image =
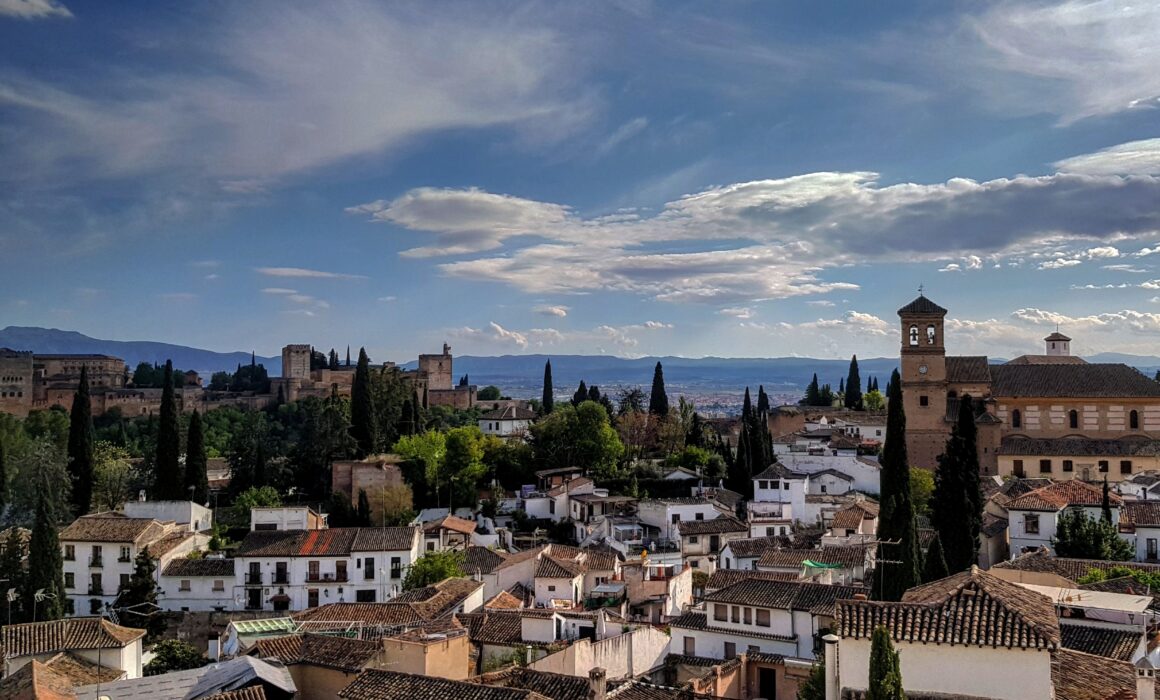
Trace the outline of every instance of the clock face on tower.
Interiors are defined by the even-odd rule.
[[[928,372],[928,368],[926,364],[921,364],[918,368],[919,373],[924,375]]]

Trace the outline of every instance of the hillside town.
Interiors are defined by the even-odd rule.
[[[772,406],[763,388],[746,394],[741,416],[705,419],[688,399],[668,396],[659,362],[650,388],[557,390],[547,363],[541,397],[510,398],[454,378],[452,351],[420,356],[417,371],[323,355],[308,345],[286,345],[281,377],[268,378],[257,364],[216,380],[220,392],[168,364],[129,372],[117,357],[42,355],[31,349],[0,350],[0,493],[5,529],[0,535],[2,698],[356,699],[449,698],[559,700],[941,698],[1104,700],[1157,697],[1160,636],[1160,498],[1160,383],[1125,364],[1091,364],[1070,353],[1071,338],[1056,330],[1037,351],[1001,363],[948,353],[947,310],[921,294],[898,310],[899,366],[881,392],[876,378],[861,379],[856,358],[836,385],[813,378],[800,404]]]

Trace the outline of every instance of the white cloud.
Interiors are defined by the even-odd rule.
[[[217,260],[198,260],[190,263],[191,266],[197,268],[215,268],[220,266],[221,262]]]
[[[945,267],[937,269],[940,272],[960,272],[964,270],[959,264],[955,263],[948,263]]]
[[[717,313],[723,315],[730,316],[741,319],[751,319],[755,314],[753,307],[729,307],[720,309]]]
[[[159,298],[166,301],[177,302],[187,302],[197,299],[197,294],[186,292],[170,292],[168,293],[162,293],[158,295]]]
[[[1111,271],[1133,273],[1143,273],[1147,271],[1143,268],[1139,268],[1129,264],[1111,264],[1101,266],[1101,268]]]
[[[1110,246],[1101,246],[1088,249],[1085,256],[1089,259],[1110,258],[1115,258],[1120,256],[1120,252],[1117,248]]]
[[[264,294],[281,295],[290,295],[297,294],[297,290],[287,288],[275,287],[266,287],[261,290]]]
[[[493,332],[495,340],[510,342],[521,348],[526,348],[528,344],[527,337],[519,332],[509,331],[493,321],[488,324]]]
[[[1160,175],[1160,137],[1121,144],[1109,147],[1097,152],[1069,158],[1057,162],[1053,165],[1061,172],[1071,172],[1098,175]]]
[[[69,18],[73,17],[72,13],[61,3],[57,0],[0,0],[0,16],[6,16],[29,20],[56,17]]]
[[[827,300],[812,300],[806,302],[807,305],[823,307],[831,307],[835,306],[834,302]]]
[[[382,302],[386,302],[388,303],[397,301],[397,296],[392,295],[388,296],[378,297],[378,301]]]
[[[646,117],[641,116],[633,119],[623,124],[619,127],[603,142],[596,148],[596,154],[601,156],[609,154],[624,143],[635,137],[641,133],[648,127],[649,121]]]
[[[365,276],[351,274],[330,272],[296,267],[259,267],[254,270],[262,275],[274,277],[289,278],[345,279],[365,279]]]
[[[537,314],[562,318],[567,316],[570,307],[562,305],[540,305],[533,307],[532,311]]]
[[[1133,254],[1136,257],[1143,257],[1155,254],[1160,252],[1160,245],[1153,247],[1145,247]]]
[[[893,325],[877,316],[868,313],[850,310],[841,317],[832,319],[821,319],[798,324],[794,327],[801,329],[826,330],[842,330],[879,336],[884,336],[892,333],[894,329]]]
[[[1055,269],[1059,269],[1076,266],[1082,264],[1082,261],[1077,259],[1056,258],[1051,260],[1046,261],[1039,264],[1039,269],[1044,270]]]

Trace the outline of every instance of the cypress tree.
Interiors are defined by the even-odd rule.
[[[906,700],[902,685],[899,656],[893,647],[890,635],[886,628],[880,625],[874,631],[872,635],[869,668],[868,687],[865,700]]]
[[[549,414],[554,410],[554,392],[552,380],[552,372],[550,359],[545,362],[543,382],[543,390],[541,404],[541,409],[544,415]]]
[[[685,437],[685,445],[689,447],[695,447],[702,448],[705,446],[704,433],[704,425],[698,413],[694,412],[689,429]]]
[[[350,346],[348,344],[346,351],[345,366],[350,368],[351,364]]]
[[[977,561],[978,541],[982,518],[982,500],[980,491],[975,419],[973,403],[969,394],[959,399],[958,419],[947,442],[944,454],[939,456],[934,489],[930,502],[932,523],[943,545],[948,569],[953,572],[964,571]]]
[[[371,510],[367,493],[365,489],[359,489],[356,515],[360,526],[371,526]]]
[[[948,577],[949,573],[941,544],[940,538],[936,535],[928,548],[924,561],[922,577],[922,582],[927,583]]]
[[[598,386],[593,385],[589,387],[588,396],[588,400],[599,403],[601,399],[601,395]]]
[[[649,413],[663,417],[668,415],[669,409],[669,404],[664,384],[663,369],[661,363],[658,361],[655,366],[650,398],[649,409]]]
[[[880,476],[882,497],[877,535],[879,539],[894,543],[880,545],[879,558],[901,562],[894,564],[879,563],[875,568],[872,592],[878,600],[899,601],[906,590],[920,582],[920,563],[921,559],[910,489],[910,471],[905,439],[906,423],[898,371],[894,370],[887,419],[887,429],[882,457]]]
[[[413,415],[413,411],[410,399],[405,399],[402,405],[398,427],[399,436],[406,436],[414,434],[414,427],[412,419]]]
[[[147,630],[147,640],[156,640],[164,633],[167,623],[165,616],[158,613],[157,602],[159,587],[156,581],[156,566],[147,546],[140,550],[134,561],[134,570],[125,586],[121,587],[115,606],[123,609],[121,613],[121,624],[129,627]]]
[[[9,498],[9,493],[7,481],[7,466],[3,440],[0,440],[0,517],[3,517]]]
[[[36,621],[56,620],[62,617],[66,594],[63,578],[63,558],[57,532],[58,518],[56,500],[60,495],[62,484],[53,484],[49,465],[42,463],[36,473],[30,476],[37,480],[35,511],[29,546],[28,569],[23,596],[25,609],[32,609]],[[38,603],[34,597],[39,590],[44,594]]]
[[[204,433],[200,414],[196,409],[191,416],[188,430],[185,469],[185,489],[191,501],[201,504],[208,503],[208,494],[207,459],[204,442]]]
[[[156,447],[154,491],[156,500],[182,500],[187,496],[183,492],[184,479],[180,463],[180,434],[176,402],[173,385],[173,371],[172,362],[167,360],[165,365],[163,387]]]
[[[770,409],[770,405],[768,396],[764,391],[763,385],[759,385],[759,389],[757,407],[758,413],[768,413]]]
[[[805,405],[810,406],[818,406],[820,402],[820,393],[817,375],[818,374],[814,373],[811,381],[808,385],[804,401]]]
[[[377,446],[377,429],[370,377],[369,360],[364,348],[360,348],[351,394],[351,423],[350,434],[356,440],[357,456],[364,457],[374,452]]]
[[[72,484],[72,504],[74,512],[79,516],[87,514],[90,508],[93,488],[94,434],[89,386],[86,367],[82,365],[78,387],[75,393],[71,410],[67,453],[68,461],[68,469]]]
[[[851,360],[848,375],[846,379],[844,388],[845,396],[844,404],[847,409],[856,410],[862,410],[862,398],[861,383],[856,355],[853,355]]]
[[[421,414],[420,410],[421,406],[419,400],[417,391],[413,391],[411,404],[413,429],[415,434],[425,432],[425,427],[422,422]]]
[[[588,391],[585,381],[581,380],[576,391],[573,396],[571,402],[573,406],[577,406],[587,400],[588,400]]]
[[[752,413],[752,405],[749,388],[747,386],[744,394],[742,412],[742,421],[746,422],[749,420]]]
[[[844,393],[845,391],[845,381],[842,377],[839,380],[839,393]]]
[[[6,583],[0,588],[0,620],[11,620],[14,624],[25,621],[23,613],[23,599],[21,595],[25,588],[25,581],[26,573],[23,559],[26,545],[20,534],[20,528],[12,527],[4,544],[4,549],[0,557],[0,578],[5,579]],[[9,589],[17,591],[17,600],[9,602],[7,593]]]
[[[1109,487],[1106,475],[1105,474],[1103,481],[1102,488],[1101,511],[1101,516],[1103,521],[1111,525],[1112,522],[1112,515],[1110,503],[1110,496]]]

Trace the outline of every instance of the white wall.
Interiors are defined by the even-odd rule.
[[[271,524],[276,525],[276,530],[308,530],[308,507],[272,507],[268,508],[251,508],[251,531],[259,524],[267,525]]]
[[[152,518],[161,521],[173,521],[179,524],[188,525],[188,530],[196,532],[212,529],[213,523],[212,510],[202,505],[188,501],[129,501],[124,504],[124,513],[126,517],[135,518]]]
[[[640,502],[638,506],[638,517],[642,523],[659,529],[663,537],[675,538],[677,534],[672,521],[674,514],[678,517],[679,521],[687,521],[696,520],[699,514],[703,520],[711,520],[722,514],[711,502],[684,504],[667,504],[660,501],[651,500]]]
[[[1051,700],[1054,691],[1051,676],[1051,661],[1049,652],[1017,649],[895,642],[895,649],[899,652],[904,689],[908,694],[921,692],[991,698],[998,700]],[[869,639],[844,638],[839,641],[840,687],[861,690],[868,688],[869,657],[871,644]]]
[[[240,605],[235,603],[234,596],[235,577],[214,577],[198,576],[194,577],[160,576],[160,585],[162,593],[157,602],[164,609],[170,611],[180,611],[184,608],[190,611],[209,611],[219,607],[228,610],[239,609],[244,606],[244,602]],[[190,587],[188,591],[181,591],[181,581],[189,581]],[[221,588],[215,591],[215,582],[221,582]]]
[[[580,639],[573,644],[530,665],[533,670],[573,676],[587,677],[589,670],[595,667],[604,668],[609,680],[634,677],[662,666],[669,651],[670,637],[658,629],[651,627],[641,627],[634,630],[593,643],[587,639]]]
[[[501,436],[508,436],[526,433],[530,425],[530,421],[526,420],[489,420],[480,418],[478,421],[478,426],[481,432],[485,434]]]
[[[556,599],[571,600],[576,603],[576,591],[580,590],[582,596],[582,576],[577,576],[571,579],[538,577],[534,579],[535,601],[537,605],[547,606],[551,600]],[[553,586],[555,590],[548,590]]]
[[[820,474],[818,475],[811,475],[808,480],[808,492],[812,494],[820,494],[839,495],[844,494],[851,490],[852,486],[852,482],[841,479],[831,474]]]
[[[737,656],[749,650],[749,646],[754,646],[761,652],[794,657],[797,646],[792,642],[779,641],[763,638],[749,637],[739,633],[704,630],[692,630],[684,628],[671,627],[670,653],[684,654],[684,637],[689,636],[695,638],[695,655],[708,658],[725,659],[725,643],[735,643]]]
[[[857,457],[849,455],[810,455],[802,453],[790,453],[780,457],[779,461],[788,469],[792,471],[810,474],[827,469],[835,469],[854,478],[853,489],[869,493],[880,493],[880,466],[867,464]]]

